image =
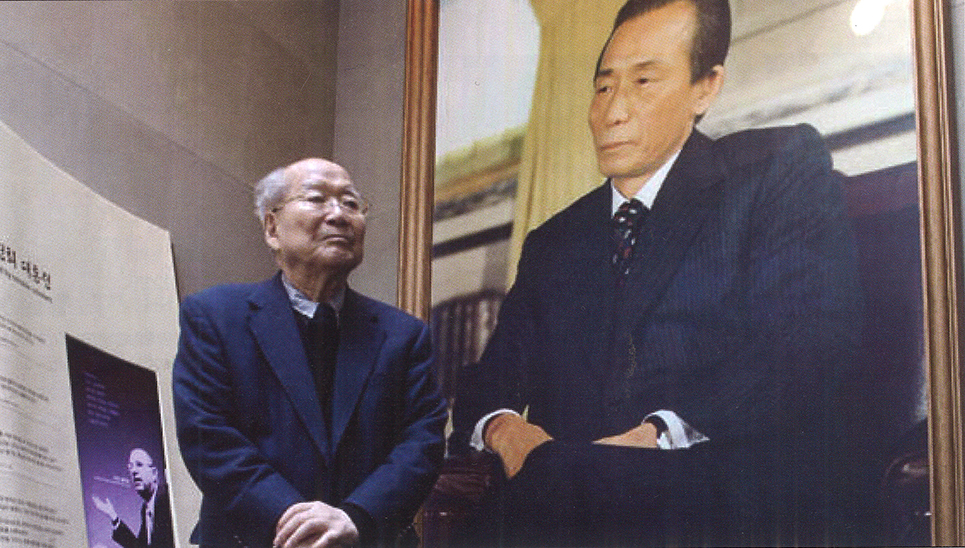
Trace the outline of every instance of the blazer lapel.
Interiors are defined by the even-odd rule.
[[[613,231],[610,222],[612,206],[612,188],[609,180],[590,194],[589,206],[584,210],[585,218],[576,226],[586,234],[570,238],[576,243],[588,246],[577,251],[577,256],[586,261],[584,267],[588,280],[597,288],[589,290],[599,298],[600,315],[595,319],[600,322],[597,328],[600,336],[594,338],[597,342],[590,357],[591,363],[600,364],[606,363],[606,357],[611,345],[610,335],[612,331],[613,309],[615,303],[613,271],[610,263],[613,250],[612,235]]]
[[[675,165],[671,170],[654,203],[641,256],[635,259],[627,283],[625,297],[622,302],[619,318],[629,320],[624,324],[627,330],[643,315],[647,314],[667,288],[708,213],[719,205],[721,187],[717,184],[722,178],[722,173],[716,164],[712,149],[712,141],[695,131],[685,145]]]
[[[264,285],[248,299],[254,307],[250,319],[250,327],[269,365],[275,373],[291,401],[292,405],[321,454],[329,460],[328,442],[324,433],[324,420],[301,339],[289,299],[278,274]]]
[[[586,265],[587,271],[600,280],[600,286],[609,302],[613,285],[610,275],[612,271],[610,263],[613,250],[613,231],[610,221],[612,214],[612,187],[609,180],[590,194],[591,199],[590,206],[586,211],[586,218],[580,221],[580,229],[586,236],[581,235],[572,239],[576,242],[586,242],[587,248],[580,250],[579,255],[588,261]]]
[[[336,449],[352,416],[368,379],[374,369],[375,363],[385,339],[385,332],[379,327],[377,315],[371,311],[362,297],[348,288],[340,319],[340,337],[335,376],[332,414],[333,418],[332,439],[332,447]]]

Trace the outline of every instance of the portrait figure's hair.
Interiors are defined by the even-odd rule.
[[[282,167],[274,170],[257,182],[253,190],[254,196],[254,212],[259,221],[263,222],[266,214],[283,201],[287,194],[288,186],[285,176],[286,167]]]
[[[731,37],[731,14],[728,0],[628,0],[621,8],[616,17],[610,34],[598,58],[594,76],[598,74],[603,55],[616,29],[628,20],[677,1],[687,1],[696,8],[697,27],[691,49],[690,61],[692,82],[696,82],[710,73],[714,66],[723,65],[729,49]]]
[[[149,466],[155,466],[153,456],[145,449],[141,447],[137,446],[133,446],[128,453],[129,456],[136,452],[139,452],[144,454],[150,462]]]

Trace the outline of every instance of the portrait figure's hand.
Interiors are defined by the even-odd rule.
[[[531,451],[540,445],[553,439],[543,428],[528,422],[520,416],[513,413],[503,413],[490,420],[486,427],[484,436],[485,445],[500,457],[507,477],[512,478],[519,472]]]
[[[648,422],[646,422],[621,434],[603,438],[594,442],[595,444],[642,448],[658,448],[657,444],[658,432],[656,426]]]
[[[96,496],[92,496],[93,503],[97,509],[106,515],[113,523],[117,518],[117,514],[109,498],[101,499]]]

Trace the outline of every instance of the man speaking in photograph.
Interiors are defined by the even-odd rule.
[[[347,276],[362,261],[367,208],[345,169],[325,159],[306,159],[272,172],[255,186],[255,210],[281,272],[261,283],[219,286],[184,299],[181,310],[181,339],[174,367],[174,392],[178,439],[184,462],[203,495],[199,520],[191,539],[203,547],[241,546],[281,548],[394,544],[414,540],[409,524],[436,479],[444,448],[445,404],[437,389],[432,367],[429,331],[425,323],[394,308],[358,294],[347,286]]]
[[[141,519],[137,534],[118,516],[110,499],[101,499],[94,495],[93,501],[97,509],[104,513],[111,521],[113,540],[124,548],[174,548],[172,521],[167,485],[161,482],[158,471],[151,456],[144,449],[136,448],[131,451],[127,467],[133,487],[142,500],[140,515]]]
[[[805,126],[744,131],[713,140],[693,129],[720,92],[730,37],[730,10],[726,0],[630,0],[621,9],[597,63],[589,121],[600,171],[608,180],[527,235],[514,284],[500,309],[497,327],[478,365],[463,373],[454,411],[453,450],[484,449],[497,455],[506,477],[475,523],[474,541],[524,545],[738,545],[824,542],[834,510],[828,472],[833,426],[835,385],[859,338],[859,304],[853,244],[837,174],[815,129]]]

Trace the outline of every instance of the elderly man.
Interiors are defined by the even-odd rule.
[[[203,496],[201,514],[191,539],[204,547],[236,546],[283,547],[394,544],[408,528],[415,513],[434,482],[443,453],[446,410],[433,378],[429,332],[423,321],[352,291],[345,283],[350,272],[362,261],[367,205],[342,167],[323,159],[305,159],[270,173],[255,186],[255,208],[281,272],[261,283],[215,287],[184,299],[181,314],[181,339],[174,367],[174,390],[178,437],[183,458]]]
[[[170,503],[166,485],[160,482],[159,473],[151,457],[144,449],[136,448],[130,452],[127,468],[134,489],[143,500],[140,513],[141,522],[136,536],[129,527],[117,514],[110,499],[102,500],[94,496],[93,501],[97,509],[104,513],[111,521],[113,529],[112,539],[124,548],[174,548]]]
[[[818,135],[809,126],[746,131],[711,140],[693,129],[721,89],[730,35],[730,11],[726,0],[629,0],[621,9],[598,61],[589,118],[600,170],[609,180],[527,235],[514,284],[500,310],[498,324],[477,368],[461,375],[464,386],[455,403],[453,449],[484,448],[498,456],[507,480],[484,519],[495,517],[500,542],[557,545],[771,544],[823,541],[833,515],[827,469],[833,424],[834,382],[857,342],[859,305],[853,245],[837,175]]]

